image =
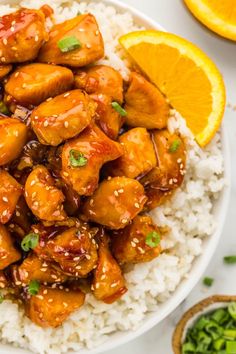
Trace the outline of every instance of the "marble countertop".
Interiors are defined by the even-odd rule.
[[[236,266],[228,266],[223,264],[223,256],[236,253],[236,184],[233,178],[236,178],[236,143],[236,43],[222,39],[206,29],[192,17],[185,7],[182,0],[122,0],[126,3],[135,7],[148,15],[160,23],[166,30],[180,35],[192,41],[204,50],[216,63],[224,76],[227,90],[227,101],[228,105],[225,116],[225,122],[231,147],[232,183],[231,198],[226,221],[220,243],[204,275],[212,277],[215,279],[214,285],[208,289],[203,286],[201,280],[188,297],[171,316],[144,335],[129,343],[109,352],[109,354],[171,354],[171,338],[173,331],[175,325],[182,313],[195,303],[212,294],[236,294],[236,283],[235,279],[236,271]]]

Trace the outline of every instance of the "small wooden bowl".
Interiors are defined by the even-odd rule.
[[[225,307],[228,303],[232,302],[236,302],[236,296],[218,295],[214,295],[203,300],[198,303],[188,310],[183,316],[178,323],[174,332],[172,339],[172,346],[174,354],[181,354],[182,345],[185,338],[186,333],[187,329],[191,326],[198,317],[202,315],[218,308]]]

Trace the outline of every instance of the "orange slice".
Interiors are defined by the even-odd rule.
[[[236,41],[236,4],[235,0],[184,0],[186,5],[195,17],[206,26],[213,31],[218,34],[226,38]]]
[[[225,106],[225,92],[224,83],[221,75],[215,65],[201,50],[191,43],[173,34],[152,30],[133,32],[121,37],[120,42],[139,67],[149,78],[163,93],[168,99],[172,107],[178,111],[185,119],[200,146],[204,146],[212,139],[219,127],[223,117]]]

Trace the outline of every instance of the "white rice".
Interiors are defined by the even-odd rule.
[[[170,298],[177,287],[190,271],[194,259],[203,252],[202,241],[205,237],[211,236],[215,229],[216,225],[212,212],[214,204],[224,186],[223,173],[224,169],[220,137],[218,133],[211,143],[202,151],[195,142],[183,119],[176,112],[172,110],[168,125],[169,131],[179,131],[181,135],[187,138],[188,152],[188,159],[187,172],[184,183],[171,200],[150,213],[159,226],[170,226],[171,232],[167,234],[162,242],[162,247],[170,249],[170,252],[161,255],[156,259],[148,263],[135,265],[125,275],[129,291],[118,301],[110,306],[98,301],[91,295],[87,295],[85,305],[78,311],[72,314],[68,320],[58,329],[43,329],[35,325],[24,315],[24,311],[15,304],[9,301],[4,301],[0,306],[0,337],[2,343],[8,343],[32,350],[35,353],[46,354],[53,354],[66,353],[70,349],[79,351],[79,349],[96,347],[107,339],[109,334],[119,331],[135,330],[142,322],[147,314],[158,309],[159,304]],[[117,45],[117,38],[124,33],[138,29],[129,13],[120,14],[111,6],[107,7],[101,3],[78,3],[73,1],[53,0],[42,1],[30,0],[23,0],[20,5],[27,7],[36,8],[46,3],[53,7],[58,21],[63,21],[76,15],[78,11],[93,13],[97,19],[105,41],[106,49],[106,59],[99,62],[111,65],[121,72],[125,80],[128,78],[129,72],[125,62],[121,60],[122,52]],[[0,5],[0,15],[16,10],[16,6],[9,5],[18,1],[6,1],[7,5]],[[69,7],[65,8],[61,5],[70,3]]]

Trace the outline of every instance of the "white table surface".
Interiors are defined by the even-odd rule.
[[[182,0],[122,0],[125,2],[139,9],[160,23],[166,30],[180,35],[192,41],[204,50],[216,63],[223,74],[227,89],[227,102],[235,107],[235,111],[231,108],[227,108],[225,116],[225,123],[230,141],[232,157],[232,184],[231,199],[226,222],[220,243],[216,252],[208,268],[204,275],[215,278],[215,284],[209,289],[204,288],[201,282],[197,285],[183,304],[168,318],[161,324],[155,327],[147,333],[135,340],[112,351],[107,354],[171,354],[171,338],[175,324],[183,312],[193,304],[201,299],[210,295],[219,293],[224,294],[236,294],[236,266],[227,266],[223,264],[223,255],[236,254],[236,184],[233,179],[236,178],[236,73],[236,43],[231,42],[220,38],[209,31],[196,21],[186,9]]]

